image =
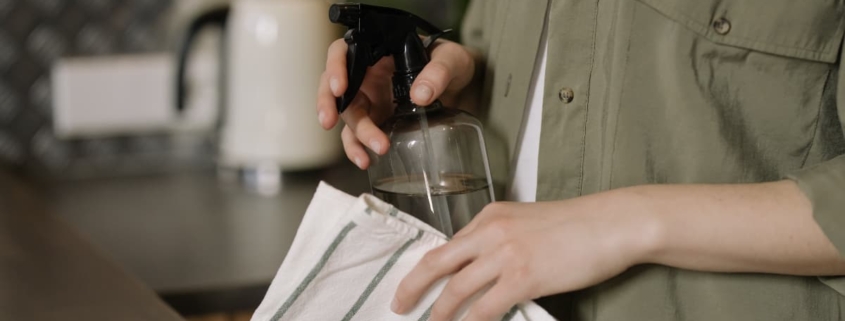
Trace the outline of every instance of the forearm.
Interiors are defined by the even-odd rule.
[[[651,229],[653,235],[641,235],[652,240],[640,244],[649,244],[642,257],[642,263],[653,263],[694,270],[721,272],[753,272],[798,275],[845,275],[845,261],[824,234],[813,218],[811,205],[794,183],[790,181],[772,183],[740,185],[643,186],[622,190],[623,197],[634,204],[633,208],[656,228]]]

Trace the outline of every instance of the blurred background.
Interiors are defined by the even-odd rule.
[[[258,305],[285,254],[316,184],[323,179],[352,194],[368,191],[366,174],[349,166],[342,156],[337,133],[325,133],[318,128],[313,102],[327,44],[344,32],[328,23],[325,0],[0,0],[0,172],[14,179],[1,182],[30,186],[48,214],[65,222],[95,248],[150,288],[180,314],[194,319],[243,317]],[[441,27],[457,30],[468,0],[373,0],[365,3],[401,8],[415,13]],[[10,210],[0,202],[0,212]]]
[[[130,54],[140,64],[152,64],[154,68],[168,63],[173,74],[173,62],[162,62],[162,54],[173,60],[190,21],[202,13],[231,1],[223,0],[0,0],[0,160],[6,167],[52,177],[71,178],[121,174],[158,172],[183,166],[209,166],[215,152],[213,127],[217,110],[197,111],[187,115],[149,115],[155,108],[166,109],[161,106],[147,106],[142,110],[133,110],[119,106],[70,106],[72,114],[59,133],[54,126],[56,114],[55,87],[59,81],[52,76],[51,69],[66,62],[75,62],[74,58],[95,58],[88,61],[93,69],[114,68],[114,74],[104,73],[102,78],[126,76],[133,70],[119,70],[125,65],[115,58]],[[214,107],[216,103],[215,81],[221,65],[214,47],[222,33],[212,28],[206,29],[195,54],[197,58],[193,65],[193,81],[209,87],[198,90],[198,97],[191,97],[197,109]],[[416,13],[443,28],[458,29],[467,0],[371,0],[364,3],[397,7]],[[128,113],[117,119],[121,124],[110,124],[108,119],[97,119],[99,110],[122,107]],[[142,87],[139,91],[153,92]],[[136,118],[136,123],[126,120]]]

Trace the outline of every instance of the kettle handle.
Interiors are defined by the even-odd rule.
[[[199,32],[205,28],[211,26],[218,26],[225,30],[230,11],[230,6],[225,6],[210,10],[198,16],[190,23],[182,42],[179,46],[178,57],[178,62],[176,78],[176,108],[178,112],[184,111],[187,97],[186,70],[188,57],[195,39]],[[223,62],[223,66],[225,66],[225,54],[221,48],[221,54]],[[225,45],[220,47],[224,48]]]

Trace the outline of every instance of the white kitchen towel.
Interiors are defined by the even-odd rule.
[[[390,302],[400,281],[428,251],[448,242],[444,234],[368,194],[355,198],[321,182],[305,214],[294,241],[263,301],[251,320],[273,320],[339,321],[406,320],[410,321],[427,320],[431,306],[449,278],[442,279],[430,290],[413,311],[401,316],[390,312]],[[546,321],[555,320],[547,312],[531,301],[515,307],[502,319],[508,321]],[[458,315],[467,313],[465,306]]]

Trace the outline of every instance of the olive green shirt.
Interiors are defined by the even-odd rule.
[[[477,0],[471,3],[464,27],[464,42],[484,54],[484,102],[488,147],[497,184],[506,184],[509,161],[514,152],[546,14],[548,8],[548,61],[541,129],[537,201],[564,199],[631,185],[690,183],[746,183],[794,179],[812,202],[815,219],[839,251],[845,254],[845,138],[842,124],[845,117],[845,84],[838,84],[845,17],[845,2],[837,0]],[[561,320],[845,320],[845,283],[842,279],[753,274],[707,273],[646,264],[594,287],[541,302]]]

